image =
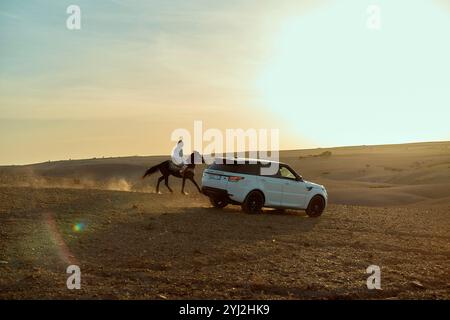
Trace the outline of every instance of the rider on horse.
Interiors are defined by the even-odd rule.
[[[205,163],[203,156],[196,151],[193,151],[189,157],[185,160],[183,156],[183,147],[184,145],[181,139],[180,139],[172,152],[172,160],[166,160],[159,164],[153,166],[147,169],[142,177],[144,180],[144,178],[153,174],[158,171],[162,174],[158,179],[156,187],[156,192],[159,193],[159,186],[162,181],[164,181],[166,186],[170,192],[173,192],[168,183],[170,174],[175,177],[183,179],[181,192],[184,194],[185,181],[190,180],[201,194],[201,190],[194,178],[194,169],[196,165],[196,158],[199,163]]]
[[[182,140],[183,139],[180,139],[175,146],[172,151],[172,164],[174,168],[174,170],[179,170],[181,176],[182,174],[183,176],[185,169],[186,171],[187,166],[183,157],[183,148],[184,144]]]

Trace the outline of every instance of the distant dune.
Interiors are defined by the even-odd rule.
[[[326,185],[329,191],[331,203],[377,206],[403,205],[421,203],[428,204],[439,203],[450,197],[450,142],[436,142],[434,143],[424,143],[393,145],[349,147],[328,149],[293,151],[283,153],[282,160],[288,162],[306,178]],[[327,151],[331,151],[331,156],[313,156]]]
[[[323,184],[329,189],[330,203],[374,206],[404,205],[421,203],[430,205],[447,203],[450,196],[450,142],[432,142],[411,144],[326,148],[280,151],[281,161],[291,164],[306,179]],[[146,168],[169,158],[162,156],[152,157],[130,157],[59,161],[20,166],[8,166],[0,167],[0,185],[7,186],[86,188],[127,191],[153,192],[157,174],[144,182],[140,178]],[[180,180],[172,178],[171,184],[178,190]],[[204,166],[200,166],[197,175],[198,181]]]

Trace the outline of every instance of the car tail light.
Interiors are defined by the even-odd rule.
[[[228,181],[231,182],[237,182],[244,179],[244,177],[236,176],[230,176],[229,178],[228,176]]]

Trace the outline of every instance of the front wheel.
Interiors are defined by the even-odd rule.
[[[260,213],[262,208],[264,205],[264,197],[261,192],[257,191],[252,191],[252,192],[248,194],[243,204],[242,203],[242,208],[245,212],[253,214],[258,213]]]
[[[325,201],[323,197],[318,195],[315,195],[311,200],[306,211],[307,215],[310,217],[319,217],[323,212],[325,208]]]
[[[228,204],[228,203],[225,199],[210,197],[209,199],[211,204],[216,208],[223,208],[227,206]]]

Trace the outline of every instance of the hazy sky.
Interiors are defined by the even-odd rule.
[[[341,0],[301,1],[297,0],[159,1],[130,0],[66,1],[11,1],[0,1],[0,164],[23,163],[61,159],[124,155],[168,154],[171,148],[170,133],[177,128],[192,128],[194,120],[202,120],[207,128],[280,128],[281,148],[393,143],[450,139],[449,121],[450,117],[450,5],[448,0]],[[83,29],[70,32],[66,27],[66,7],[74,3],[81,7]],[[378,4],[381,9],[381,29],[376,31],[366,28],[368,4]]]

